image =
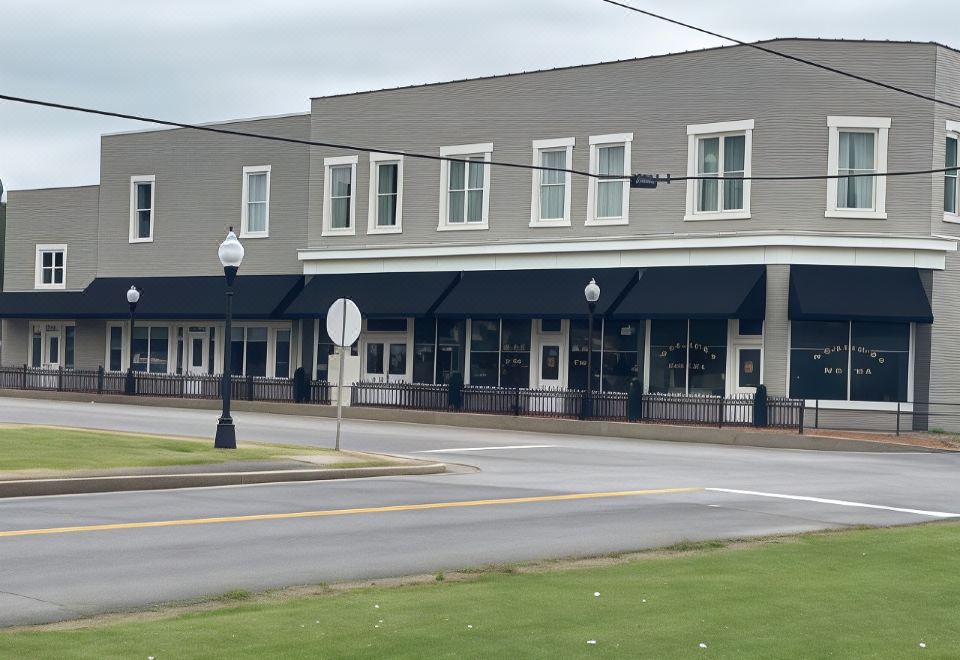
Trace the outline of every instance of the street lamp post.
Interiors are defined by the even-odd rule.
[[[587,350],[588,354],[587,365],[587,389],[586,396],[583,403],[582,418],[586,419],[593,416],[593,405],[592,366],[593,338],[593,320],[596,304],[600,296],[600,288],[596,283],[595,279],[593,277],[583,291],[587,302],[589,311],[588,318],[588,345]]]
[[[141,291],[133,285],[126,292],[126,298],[129,305],[130,315],[130,326],[129,361],[125,384],[125,393],[131,395],[135,393],[135,380],[133,370],[134,342],[135,314],[136,308],[141,296]]]
[[[236,449],[236,437],[235,428],[230,413],[231,389],[231,360],[233,284],[244,255],[244,249],[233,231],[231,226],[227,236],[218,249],[218,255],[224,271],[226,282],[226,305],[223,362],[222,391],[223,408],[221,417],[219,418],[215,437],[215,448],[226,449]]]

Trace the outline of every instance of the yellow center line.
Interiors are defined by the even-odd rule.
[[[359,508],[279,513],[187,519],[118,523],[63,527],[0,531],[0,538],[83,532],[88,532],[212,524],[236,522],[245,522],[337,516],[372,513],[382,513],[499,505],[582,500],[650,495],[699,492],[705,489],[689,487],[607,492],[579,493],[559,495],[429,503]]]

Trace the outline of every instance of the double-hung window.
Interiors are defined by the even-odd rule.
[[[269,236],[269,213],[270,181],[271,165],[263,166],[243,167],[241,237],[258,238],[265,238]]]
[[[751,176],[753,119],[688,126],[688,176],[694,177],[688,184],[685,220],[746,219],[750,217],[750,181],[743,178]]]
[[[130,183],[130,206],[129,243],[148,242],[153,242],[155,204],[155,194],[156,190],[155,175],[131,176]]]
[[[947,129],[945,157],[945,166],[947,170],[944,175],[944,220],[948,222],[960,223],[960,178],[958,169],[958,145],[960,145],[960,122],[947,121]]]
[[[567,138],[533,141],[533,166],[547,169],[533,170],[533,183],[530,227],[570,226],[571,173],[558,170],[570,170],[575,138]]]
[[[829,132],[828,175],[832,176],[827,183],[827,204],[826,217],[886,219],[885,207],[886,177],[873,175],[887,172],[887,153],[888,135],[891,122],[890,118],[868,117],[845,117],[829,116],[827,120]]]
[[[439,230],[487,229],[489,225],[490,172],[487,163],[492,159],[493,143],[476,144],[453,146],[440,148],[440,156],[455,159],[441,161],[441,188]]]
[[[370,153],[370,186],[368,220],[368,233],[400,233],[402,229],[402,192],[403,160],[402,156],[388,154]]]
[[[66,289],[66,263],[67,247],[64,243],[55,245],[36,245],[35,277],[35,289]]]
[[[588,191],[588,204],[587,225],[614,225],[629,224],[629,177],[631,158],[632,133],[593,136],[589,137],[590,151],[589,171],[601,175],[590,179]]]
[[[356,185],[356,170],[359,156],[352,156],[331,157],[324,159],[325,176],[323,214],[323,230],[322,235],[355,235]]]

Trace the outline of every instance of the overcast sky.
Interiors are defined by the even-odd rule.
[[[269,3],[234,0],[168,0],[146,3],[123,0],[4,0],[0,6],[0,93],[189,122],[202,122],[308,111],[311,96],[596,62],[722,45],[721,41],[594,0],[351,0],[273,0]],[[746,40],[791,36],[939,41],[958,48],[957,0],[807,0],[803,3],[777,3],[766,0],[674,0],[669,3],[633,0],[633,4]],[[147,124],[102,118],[0,101],[0,178],[8,190],[98,183],[100,133],[147,128]]]

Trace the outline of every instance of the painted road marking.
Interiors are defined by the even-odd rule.
[[[851,507],[875,509],[914,514],[939,518],[951,518],[960,517],[959,513],[952,513],[886,506],[841,500],[814,497],[741,490],[720,488],[704,488],[707,491],[774,498],[805,501]]]
[[[172,520],[151,521],[33,529],[0,531],[0,538],[56,534],[181,526],[239,522],[247,522],[350,515],[484,506],[582,500],[681,493],[702,492],[704,488],[686,487],[607,492],[577,493],[559,495],[430,503],[376,507],[265,514]]]
[[[543,448],[554,448],[558,445],[515,445],[513,446],[498,446],[482,447],[441,449],[417,451],[412,453],[443,453],[466,452],[501,450],[520,449]]]

